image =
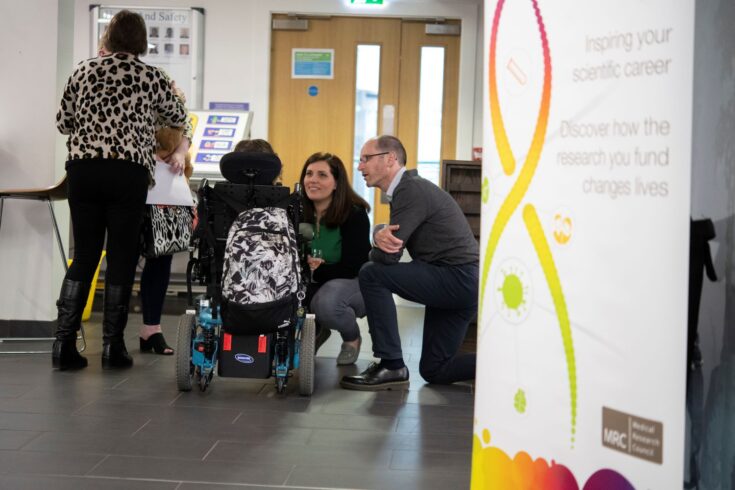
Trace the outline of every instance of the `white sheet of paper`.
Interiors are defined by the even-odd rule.
[[[149,189],[147,197],[146,204],[176,205],[193,206],[194,204],[190,189],[184,176],[171,172],[169,164],[156,160],[155,178],[156,184],[152,189]]]

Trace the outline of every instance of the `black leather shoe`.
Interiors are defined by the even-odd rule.
[[[69,340],[56,340],[53,345],[52,352],[52,367],[59,370],[70,370],[81,369],[87,367],[88,363],[87,359],[79,354],[76,347],[76,339]]]
[[[120,368],[130,368],[133,364],[133,359],[129,354],[124,343],[121,341],[103,344],[103,349],[101,359],[102,368],[106,370]]]
[[[64,279],[60,293],[59,299],[56,304],[58,311],[56,337],[52,350],[52,364],[53,368],[61,370],[85,368],[88,364],[87,359],[79,354],[76,347],[77,332],[81,327],[81,319],[91,284]]]
[[[174,349],[168,345],[162,333],[158,331],[158,333],[153,334],[147,339],[139,338],[140,352],[154,352],[160,355],[174,355]]]
[[[358,375],[354,376],[344,376],[340,382],[341,388],[365,391],[372,391],[396,389],[408,389],[409,383],[409,372],[406,366],[396,370],[392,370],[382,367],[378,363],[372,362],[367,369]]]
[[[106,283],[105,288],[102,329],[103,333],[103,349],[101,359],[103,369],[128,368],[133,365],[133,360],[126,348],[123,337],[128,317],[128,309],[132,286],[119,286]]]

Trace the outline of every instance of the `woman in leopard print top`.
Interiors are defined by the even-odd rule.
[[[66,85],[57,118],[57,127],[61,133],[69,135],[67,142],[67,167],[76,160],[91,159],[103,159],[124,160],[144,165],[152,177],[155,169],[154,155],[156,147],[155,138],[156,127],[185,127],[187,123],[187,112],[183,103],[171,87],[172,82],[164,72],[139,60],[136,54],[125,52],[115,52],[110,55],[93,58],[80,63]]]
[[[67,83],[57,116],[57,126],[62,133],[69,135],[67,145],[69,152],[66,164],[69,202],[74,236],[74,260],[64,279],[59,297],[56,339],[53,347],[52,364],[57,369],[79,369],[87,366],[87,360],[76,350],[76,338],[91,282],[107,235],[107,267],[105,277],[102,368],[130,367],[133,363],[124,344],[123,336],[138,254],[139,236],[147,192],[154,171],[155,133],[156,124],[182,128],[187,122],[186,107],[175,94],[167,77],[158,69],[145,64],[137,58],[147,52],[147,30],[142,16],[124,9],[113,17],[105,34],[105,45],[114,54],[81,62]]]

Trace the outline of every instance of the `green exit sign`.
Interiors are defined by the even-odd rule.
[[[383,0],[351,0],[351,3],[357,5],[383,5]]]

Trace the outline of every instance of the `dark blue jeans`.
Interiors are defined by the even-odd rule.
[[[468,264],[457,266],[438,266],[419,261],[388,265],[372,262],[363,265],[359,275],[359,282],[365,305],[375,357],[388,360],[403,358],[397,319],[396,309],[392,294],[426,306],[421,357],[419,368],[422,378],[431,383],[446,384],[475,378],[476,354],[457,355],[463,341],[469,324],[477,312],[478,280],[478,264]]]

